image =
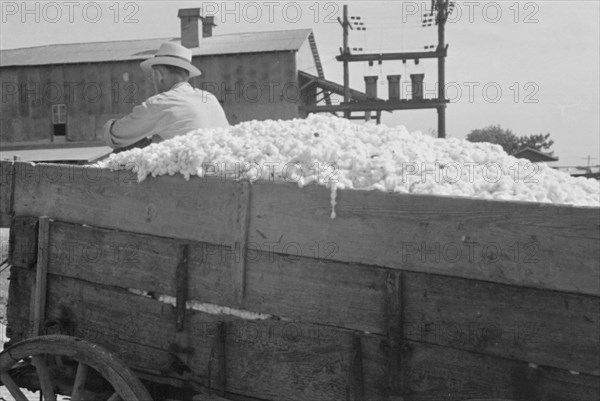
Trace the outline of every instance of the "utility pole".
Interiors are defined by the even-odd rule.
[[[353,29],[348,20],[348,6],[343,4],[343,21],[340,21],[338,16],[338,22],[342,25],[343,31],[343,44],[342,55],[349,55],[348,40],[348,28]],[[344,103],[348,103],[350,99],[349,74],[349,64],[347,60],[344,60],[343,64],[344,78]],[[344,110],[344,118],[350,118],[351,110]]]
[[[436,24],[438,28],[438,44],[435,51],[419,51],[384,53],[374,53],[352,54],[348,46],[349,38],[349,29],[354,29],[352,20],[361,20],[358,16],[348,17],[348,6],[343,4],[343,19],[337,18],[343,29],[343,45],[340,49],[340,55],[335,58],[343,63],[344,80],[343,87],[336,85],[334,92],[339,95],[343,95],[344,101],[338,105],[316,105],[304,106],[303,110],[309,113],[318,112],[325,112],[332,113],[343,112],[346,119],[355,119],[351,112],[365,112],[365,118],[370,118],[372,112],[376,112],[377,123],[380,122],[381,112],[386,111],[424,109],[436,109],[438,116],[438,137],[442,138],[446,137],[445,117],[446,105],[449,101],[445,97],[445,61],[448,46],[445,42],[445,23],[454,6],[453,0],[431,0],[431,17],[437,11]],[[371,66],[375,61],[380,64],[384,61],[399,60],[403,61],[412,60],[417,64],[423,59],[436,59],[438,66],[438,94],[436,99],[423,99],[423,76],[418,74],[414,75],[413,86],[413,97],[404,99],[399,98],[400,86],[400,75],[388,75],[389,85],[398,85],[394,95],[394,88],[389,88],[390,94],[388,100],[377,98],[376,91],[371,90],[371,95],[361,96],[355,94],[351,95],[349,79],[349,62],[369,62]],[[355,22],[357,31],[366,30],[363,23]],[[434,18],[423,20],[423,27],[430,26]],[[364,83],[372,88],[372,80]],[[435,45],[425,46],[425,49],[433,49]],[[362,51],[362,48],[354,48],[354,50]]]
[[[591,162],[592,160],[596,160],[596,157],[592,158],[591,155],[588,155],[587,158],[581,158],[583,159],[587,159],[587,172],[590,173],[591,173],[591,166],[592,168]]]
[[[445,26],[448,14],[448,4],[449,0],[432,0],[432,12],[434,1],[437,1],[435,6],[438,10],[437,16],[438,34],[438,52],[440,52],[440,56],[438,58],[438,99],[445,99],[445,55],[441,56],[441,52],[445,47]],[[438,106],[437,110],[438,116],[438,138],[446,138],[446,119],[445,117],[446,107],[445,103]]]

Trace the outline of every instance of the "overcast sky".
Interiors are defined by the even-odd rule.
[[[590,155],[592,164],[600,164],[600,42],[600,4],[599,0],[577,1],[458,1],[447,26],[446,37],[449,49],[446,65],[447,97],[453,101],[447,108],[447,131],[449,136],[462,138],[472,130],[498,123],[519,135],[550,133],[555,142],[553,150],[560,159],[559,165],[584,165]],[[342,30],[336,19],[342,12],[342,4],[349,4],[349,16],[360,16],[367,31],[351,31],[349,46],[361,48],[368,52],[385,52],[419,50],[437,43],[436,27],[421,28],[421,15],[429,11],[430,1],[351,1],[347,2],[285,1],[228,2],[216,1],[123,1],[81,2],[71,1],[41,2],[1,1],[0,47],[4,49],[63,43],[167,37],[178,37],[180,27],[177,12],[178,8],[201,7],[206,11],[214,13],[216,21],[215,35],[239,32],[310,28],[314,30],[326,78],[342,83],[342,64],[334,60],[342,44]],[[422,60],[420,64],[389,62],[369,68],[366,63],[351,64],[351,83],[354,88],[364,90],[364,75],[380,75],[378,89],[381,97],[387,97],[386,74],[400,74],[407,78],[412,73],[425,73],[425,89],[433,94],[437,77],[435,60]],[[433,110],[399,111],[384,114],[383,122],[388,125],[404,125],[411,131],[431,132],[437,128],[437,114]]]

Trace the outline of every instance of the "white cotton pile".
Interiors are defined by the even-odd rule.
[[[335,207],[335,189],[376,190],[405,193],[462,196],[478,198],[540,202],[600,207],[600,186],[597,180],[574,177],[551,168],[545,164],[533,164],[524,159],[517,159],[504,152],[500,146],[486,143],[473,143],[455,138],[439,139],[417,133],[409,133],[405,128],[371,124],[361,125],[329,115],[310,115],[307,119],[254,121],[245,122],[226,129],[202,129],[141,149],[137,149],[113,155],[101,163],[101,167],[133,169],[141,182],[149,175],[183,174],[187,180],[191,176],[214,176],[226,179],[257,179],[296,182],[300,187],[314,182],[332,189],[332,203]]]
[[[186,309],[199,311],[215,315],[228,315],[238,317],[247,320],[266,320],[272,318],[272,315],[252,312],[245,310],[236,309],[213,304],[205,303],[195,300],[186,300]],[[129,292],[136,295],[147,298],[155,298],[160,302],[176,307],[176,298],[174,297],[162,294],[163,295],[151,294],[150,292],[133,288],[128,288]]]
[[[241,310],[213,304],[203,303],[196,300],[188,300],[186,303],[186,309],[189,309],[215,315],[228,315],[237,317],[246,320],[266,320],[272,318],[273,316],[268,314],[264,314]],[[176,298],[165,295],[159,295],[158,301],[172,306],[176,306]]]

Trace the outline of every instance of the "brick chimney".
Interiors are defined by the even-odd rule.
[[[367,97],[371,99],[377,98],[377,84],[378,76],[365,76],[364,78],[365,82],[366,92]]]
[[[217,26],[214,22],[214,16],[205,16],[207,17],[202,17],[202,25],[203,33],[202,37],[211,37],[213,28]]]
[[[189,8],[187,9],[180,9],[178,12],[178,16],[181,20],[181,42],[182,46],[189,48],[199,47],[201,38],[212,36],[212,30],[215,25],[213,16],[207,17],[201,17],[201,8]]]

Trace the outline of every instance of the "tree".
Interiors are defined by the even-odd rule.
[[[520,138],[519,146],[519,150],[528,147],[540,151],[547,149],[549,150],[552,145],[553,145],[554,141],[550,139],[550,132],[545,135],[541,134],[536,135],[524,136]],[[554,152],[548,152],[551,154]]]
[[[508,154],[512,154],[519,150],[518,148],[519,144],[519,138],[508,129],[502,129],[500,125],[492,125],[481,129],[477,129],[473,130],[467,135],[466,140],[473,142],[487,142],[500,145]]]
[[[541,134],[520,137],[516,135],[509,129],[502,129],[500,125],[492,125],[481,129],[477,129],[473,130],[467,135],[466,140],[473,142],[487,142],[500,145],[508,154],[513,154],[527,147],[540,151],[548,149],[553,145],[554,141],[549,139],[550,135],[549,133],[545,135]]]

